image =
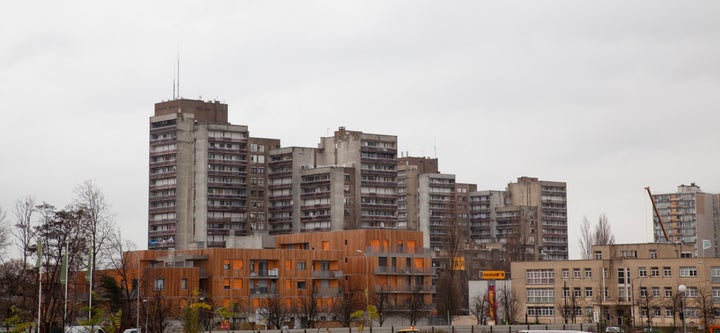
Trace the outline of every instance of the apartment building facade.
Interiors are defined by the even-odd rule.
[[[686,255],[691,255],[703,257],[720,257],[720,226],[720,195],[702,192],[698,185],[692,183],[688,185],[679,185],[675,193],[653,194],[660,217],[653,210],[654,228],[654,237],[656,242],[666,242],[660,221],[662,221],[669,238],[669,242],[683,242]]]
[[[248,197],[248,223],[253,233],[267,234],[268,230],[269,204],[269,191],[268,193],[270,152],[271,150],[280,148],[280,139],[275,139],[250,137],[248,140],[248,159],[247,163],[248,175],[247,189]]]
[[[148,249],[180,249],[214,247],[224,247],[227,239],[239,235],[246,235],[252,231],[247,219],[247,156],[248,130],[246,126],[228,124],[227,118],[227,105],[217,102],[210,102],[182,99],[178,99],[155,104],[155,114],[150,118],[149,169]]]
[[[373,134],[347,130],[341,126],[332,137],[322,137],[318,146],[316,165],[320,167],[325,166],[335,166],[354,169],[353,179],[356,185],[354,197],[358,199],[353,202],[356,219],[346,226],[346,229],[377,228],[395,228],[397,224],[397,136]]]
[[[720,314],[720,258],[681,257],[680,244],[647,243],[593,246],[593,260],[564,260],[511,262],[512,289],[520,302],[521,313],[516,320],[543,323],[600,323],[604,326],[639,327],[652,327],[681,326],[680,314],[683,310],[683,299],[686,323],[691,326],[713,325],[718,321],[714,318]],[[679,293],[680,284],[686,287],[685,293]]]
[[[291,327],[306,327],[307,318],[302,309],[310,301],[318,306],[318,320],[337,320],[332,304],[345,297],[352,298],[358,310],[365,309],[365,300],[362,290],[368,289],[368,304],[383,303],[396,309],[399,316],[403,313],[403,306],[413,297],[421,299],[424,306],[430,306],[434,289],[431,284],[432,266],[429,254],[422,250],[422,237],[420,232],[379,229],[278,235],[273,249],[230,249],[150,250],[125,253],[130,266],[140,262],[140,269],[133,266],[134,280],[140,281],[140,296],[148,302],[162,302],[162,306],[180,310],[192,297],[193,290],[199,292],[206,302],[216,307],[239,308],[245,311],[243,320],[252,321],[261,320],[272,300],[279,300],[293,312]]]

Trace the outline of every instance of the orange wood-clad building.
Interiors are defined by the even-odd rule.
[[[274,248],[254,249],[240,249],[220,248],[185,250],[151,250],[126,253],[126,261],[132,265],[140,264],[140,292],[143,299],[159,295],[178,309],[185,305],[193,290],[199,290],[203,297],[210,298],[215,306],[228,306],[238,302],[249,314],[262,307],[264,299],[280,296],[287,305],[298,305],[307,299],[311,290],[316,290],[319,305],[327,310],[343,290],[362,294],[368,284],[370,304],[374,304],[374,297],[383,295],[390,304],[402,305],[408,303],[412,295],[421,294],[425,304],[430,305],[433,293],[431,256],[423,247],[422,232],[403,230],[368,229],[281,235],[276,235]]]

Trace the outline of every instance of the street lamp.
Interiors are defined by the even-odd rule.
[[[687,330],[685,318],[685,297],[687,289],[686,285],[682,284],[678,286],[678,290],[682,295],[681,303],[682,305],[682,315],[683,333],[687,333]]]
[[[568,315],[567,300],[568,296],[567,285],[567,281],[563,281],[563,291],[564,305],[563,312],[564,322],[566,326],[568,323]]]
[[[149,333],[148,328],[148,300],[146,299],[144,299],[143,302],[145,306],[145,333]]]
[[[366,303],[366,317],[369,321],[370,325],[372,325],[372,322],[369,317],[369,263],[367,254],[363,251],[359,249],[355,251],[361,254],[365,257],[365,261],[366,283],[365,293]]]

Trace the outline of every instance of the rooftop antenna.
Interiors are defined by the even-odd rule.
[[[179,100],[180,96],[180,64],[179,47],[178,45],[177,56],[177,97]]]
[[[434,148],[433,146],[434,152],[434,158],[437,159],[437,141],[435,137],[434,139]]]

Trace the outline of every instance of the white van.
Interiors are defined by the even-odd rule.
[[[91,326],[69,326],[65,329],[65,333],[91,333]],[[104,329],[100,326],[92,326],[92,333],[105,333]]]

